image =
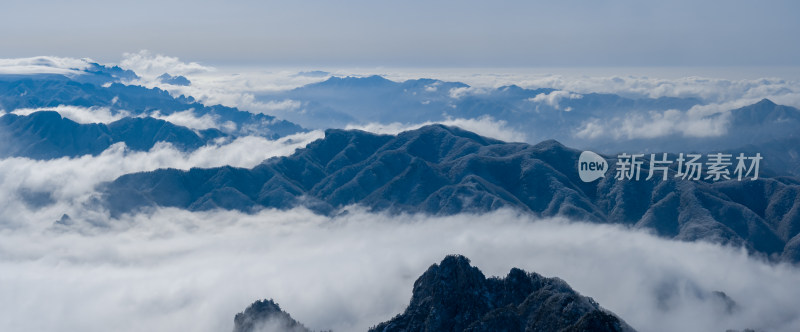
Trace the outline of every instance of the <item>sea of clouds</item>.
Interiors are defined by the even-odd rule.
[[[716,137],[727,133],[727,111],[749,105],[767,98],[778,104],[800,107],[800,71],[796,68],[524,68],[417,69],[413,68],[325,68],[315,71],[304,68],[265,69],[259,68],[208,67],[171,57],[141,51],[123,55],[122,66],[145,74],[137,84],[165,89],[176,95],[192,95],[207,103],[235,106],[256,113],[279,114],[283,111],[302,111],[302,103],[292,100],[258,101],[256,95],[295,88],[308,84],[323,81],[332,76],[361,76],[380,75],[395,81],[423,78],[430,78],[467,83],[471,87],[451,89],[449,97],[456,99],[472,94],[484,94],[495,88],[513,84],[527,88],[550,88],[558,90],[531,98],[531,102],[538,103],[560,109],[559,101],[565,98],[576,99],[587,93],[611,93],[632,98],[655,98],[666,97],[697,98],[703,103],[686,111],[673,110],[659,111],[643,109],[621,116],[605,119],[586,119],[573,137],[580,139],[591,139],[606,136],[619,140],[665,137],[671,135],[691,137]],[[192,80],[192,86],[175,86],[159,82],[154,78],[165,72],[184,75]],[[366,127],[395,126],[415,127],[421,124],[384,124],[370,124]],[[493,124],[489,132],[509,126],[499,123]],[[517,132],[512,134],[514,141],[520,138]],[[459,119],[463,121],[481,121],[481,119]],[[715,113],[723,116],[710,118]],[[303,73],[319,73],[311,76]]]
[[[271,156],[286,155],[322,134],[317,132],[275,141],[247,138],[186,153],[161,144],[146,152],[130,152],[118,144],[100,155],[39,161],[22,158],[0,159],[0,311],[0,330],[119,331],[230,330],[233,316],[258,298],[273,298],[297,319],[312,328],[356,332],[390,318],[407,306],[414,280],[430,265],[453,253],[466,255],[488,276],[504,276],[512,266],[563,279],[584,295],[590,296],[641,331],[699,331],[752,328],[774,331],[793,331],[800,328],[800,269],[789,265],[771,263],[749,256],[744,250],[703,243],[676,242],[618,226],[579,223],[559,218],[539,219],[506,209],[482,215],[463,214],[445,217],[369,213],[356,206],[335,217],[316,215],[305,209],[263,210],[254,214],[220,210],[197,212],[166,208],[113,218],[97,202],[96,186],[126,173],[170,167],[183,169],[224,165],[251,167]],[[724,303],[710,293],[721,290],[737,303],[733,312],[727,312]],[[46,192],[48,199],[32,203],[30,197]]]
[[[577,291],[591,297],[641,331],[700,331],[753,328],[770,331],[800,331],[800,268],[763,261],[739,249],[710,244],[671,241],[625,227],[579,223],[559,218],[539,219],[506,209],[482,215],[463,214],[445,217],[370,213],[356,206],[335,217],[317,215],[303,209],[261,211],[254,214],[226,211],[195,212],[166,208],[113,218],[98,203],[97,187],[124,174],[170,167],[182,169],[222,166],[253,167],[268,157],[288,155],[324,134],[318,131],[272,140],[250,136],[216,143],[191,152],[182,152],[167,144],[159,144],[149,151],[133,152],[118,143],[99,155],[41,161],[24,158],[0,159],[0,312],[0,331],[120,331],[231,330],[234,315],[259,298],[272,298],[309,328],[360,331],[402,312],[410,299],[413,282],[427,267],[449,254],[464,254],[488,276],[504,276],[512,266],[565,280]],[[576,93],[607,92],[662,96],[699,96],[712,105],[737,105],[771,95],[775,102],[798,106],[797,81],[777,79],[653,79],[641,77],[586,77],[572,80],[556,75],[523,78],[512,75],[464,75],[445,71],[435,78],[459,80],[477,86],[493,87],[512,81],[527,87],[552,87]],[[297,70],[250,71],[241,74],[144,52],[128,54],[121,64],[140,73],[144,84],[256,112],[282,105],[258,105],[252,97],[261,91],[291,88],[326,79],[326,74],[299,75]],[[76,76],[82,61],[45,58],[0,62],[9,73],[40,73],[50,67]],[[505,123],[488,117],[473,119],[451,119],[449,123],[505,140],[525,141],[525,134],[511,131]],[[53,109],[79,122],[111,122],[120,116],[102,108],[61,107]],[[222,125],[186,112],[169,119],[196,128]],[[370,124],[350,127],[382,133],[395,133],[420,124]],[[164,72],[192,79],[191,87],[165,86],[154,79]],[[712,293],[721,290],[737,303],[731,313]],[[380,70],[391,79],[402,79],[409,72]],[[368,75],[376,69],[347,72]],[[5,110],[22,114],[33,110]]]
[[[228,211],[192,212],[167,208],[108,221],[110,226],[100,228],[85,224],[42,228],[29,225],[0,231],[0,305],[0,325],[5,330],[116,331],[222,331],[231,329],[233,316],[258,298],[272,298],[304,324],[315,329],[331,328],[337,331],[361,331],[402,311],[409,301],[414,280],[430,265],[453,253],[465,255],[488,276],[504,276],[512,266],[563,279],[584,295],[588,295],[641,331],[708,331],[747,327],[771,331],[796,331],[800,326],[799,270],[791,266],[760,261],[742,251],[704,243],[677,242],[614,226],[574,223],[559,219],[539,220],[507,210],[481,215],[456,215],[442,218],[419,215],[390,216],[353,209],[343,217],[323,217],[301,209],[283,211],[267,210],[251,215]],[[721,290],[738,304],[728,313],[723,302],[709,294]]]

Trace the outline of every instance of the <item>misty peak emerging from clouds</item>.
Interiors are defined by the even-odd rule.
[[[182,86],[187,86],[191,85],[191,81],[186,78],[186,77],[178,75],[177,76],[173,76],[167,73],[165,73],[157,77],[157,80],[162,83],[166,84]]]
[[[312,332],[295,320],[287,313],[281,309],[279,305],[272,300],[259,300],[252,304],[242,312],[237,314],[234,319],[234,327],[233,332]]]

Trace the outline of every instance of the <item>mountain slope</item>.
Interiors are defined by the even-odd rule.
[[[197,133],[185,127],[175,125],[166,121],[147,117],[141,118],[125,118],[105,125],[101,123],[87,124],[80,124],[66,118],[62,118],[57,112],[43,111],[24,116],[6,114],[0,118],[0,157],[27,157],[37,159],[47,159],[63,157],[74,157],[88,154],[97,155],[113,144],[123,142],[132,150],[147,151],[158,142],[167,142],[182,150],[191,150],[201,147],[214,139],[226,135],[216,129],[209,129]]]
[[[800,185],[796,178],[761,178],[757,180],[708,182],[682,180],[670,175],[665,182],[659,177],[649,180],[617,180],[609,169],[606,177],[591,183],[584,183],[578,178],[577,161],[580,151],[567,148],[555,141],[547,141],[534,145],[501,142],[453,127],[431,125],[395,136],[377,135],[359,131],[328,130],[324,139],[313,142],[291,156],[270,159],[252,169],[227,167],[182,171],[169,169],[123,176],[102,188],[106,205],[114,215],[148,207],[163,206],[200,210],[220,208],[253,211],[263,208],[289,208],[302,205],[321,213],[330,213],[348,205],[357,204],[376,211],[440,214],[477,213],[508,207],[541,217],[564,216],[577,220],[628,225],[632,227],[649,229],[661,236],[691,241],[702,240],[744,246],[767,255],[783,255],[788,243],[800,233]],[[759,190],[759,199],[749,198],[754,190]]]

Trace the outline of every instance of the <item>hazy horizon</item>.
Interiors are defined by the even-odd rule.
[[[344,66],[515,66],[800,66],[800,22],[796,18],[800,4],[794,1],[709,1],[705,2],[683,1],[656,2],[612,1],[529,2],[525,1],[480,2],[408,1],[398,3],[355,1],[344,3],[288,3],[269,1],[215,2],[149,1],[117,4],[110,8],[104,3],[93,1],[62,3],[54,1],[37,2],[9,1],[0,15],[0,29],[13,32],[0,37],[4,50],[0,57],[24,57],[50,54],[74,57],[91,56],[102,62],[110,62],[123,53],[143,49],[208,63],[270,63],[280,65]]]

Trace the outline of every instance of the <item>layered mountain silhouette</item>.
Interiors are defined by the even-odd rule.
[[[86,107],[107,107],[115,114],[122,109],[134,116],[146,116],[155,112],[164,115],[190,110],[198,117],[207,115],[215,119],[221,124],[232,124],[218,128],[232,135],[258,135],[270,138],[276,138],[303,131],[301,127],[293,123],[263,114],[256,114],[220,105],[207,106],[198,102],[192,97],[179,96],[174,98],[166,90],[118,83],[134,73],[117,68],[97,67],[105,69],[71,77],[52,74],[20,75],[0,75],[0,108],[9,113],[19,108],[51,108],[63,105]],[[186,83],[179,78],[170,76],[171,83]]]
[[[366,77],[331,77],[322,82],[311,84],[291,90],[257,95],[258,101],[269,102],[292,100],[302,103],[301,109],[276,113],[281,117],[309,128],[340,128],[353,123],[387,123],[396,122],[405,123],[440,122],[449,117],[462,118],[475,118],[487,116],[507,122],[510,127],[528,133],[531,140],[556,139],[565,142],[576,143],[573,134],[585,119],[594,117],[606,118],[632,111],[687,110],[691,107],[702,103],[699,99],[666,97],[658,98],[628,98],[613,94],[590,93],[586,94],[565,93],[548,88],[529,89],[511,85],[488,89],[471,87],[461,82],[450,82],[433,79],[415,79],[398,82],[375,75]]]
[[[486,278],[478,268],[472,266],[466,257],[451,254],[438,264],[434,264],[415,281],[410,302],[404,312],[387,321],[370,328],[370,332],[459,331],[505,331],[509,332],[546,331],[635,331],[629,325],[612,313],[604,309],[592,299],[579,294],[561,279],[545,277],[514,268],[503,278]],[[299,325],[273,301],[257,301],[242,313],[236,315],[234,332],[250,332],[261,331],[257,327],[280,322],[285,329],[273,329],[267,331],[309,331],[305,329],[297,330]]]
[[[782,148],[792,148],[797,145],[781,143],[788,141],[797,141],[800,137],[797,128],[800,128],[800,110],[793,107],[776,104],[767,98],[754,104],[708,116],[702,119],[719,124],[725,131],[717,135],[693,137],[678,133],[652,138],[637,137],[632,139],[616,138],[609,134],[592,140],[586,140],[589,148],[597,148],[602,151],[610,151],[614,153],[625,151],[665,151],[678,153],[696,151],[705,152],[725,150],[735,150],[739,151],[746,146],[770,149],[775,147]],[[796,163],[787,167],[782,167],[780,171],[790,171],[794,168],[800,167],[800,163]],[[784,153],[779,158],[791,158],[788,154]],[[779,164],[776,168],[783,166]]]
[[[53,111],[43,111],[24,116],[9,114],[0,117],[0,157],[25,157],[37,159],[46,159],[87,155],[98,155],[114,143],[124,142],[129,149],[140,151],[150,150],[157,142],[170,143],[177,148],[186,151],[196,149],[218,138],[227,136],[219,130],[209,129],[196,132],[185,127],[175,125],[166,121],[147,117],[135,118],[128,117],[108,124],[97,123],[89,124],[80,124],[68,119]]]
[[[122,69],[120,66],[108,66],[92,62],[94,63],[89,63],[88,67],[82,70],[84,74],[71,77],[74,80],[83,83],[91,83],[97,85],[102,85],[107,83],[136,80],[140,78],[134,71]]]
[[[725,132],[687,135],[682,132],[666,133],[653,138],[618,136],[614,131],[624,119],[639,116],[647,117],[652,112],[677,111],[683,115],[694,106],[703,105],[703,101],[696,98],[663,97],[659,98],[630,98],[614,94],[592,93],[580,94],[546,88],[530,89],[512,85],[495,88],[473,88],[461,82],[449,82],[432,79],[415,79],[397,82],[376,75],[367,77],[331,77],[322,82],[311,84],[291,90],[258,95],[258,100],[265,102],[292,100],[298,103],[297,109],[276,110],[280,116],[310,128],[339,128],[356,123],[408,123],[437,122],[452,118],[478,118],[486,116],[505,122],[508,127],[527,134],[529,141],[554,139],[572,146],[607,153],[640,151],[655,152],[706,152],[735,149],[748,145],[762,145],[797,137],[796,128],[800,128],[800,112],[795,108],[776,104],[767,99],[748,106],[707,116],[702,120],[717,124]],[[587,123],[597,122],[605,128],[601,135],[578,134],[586,129]],[[799,162],[785,169],[800,167]]]
[[[792,177],[780,177],[710,182],[675,179],[673,169],[664,182],[659,175],[650,180],[617,180],[610,168],[603,179],[589,183],[580,181],[577,170],[577,161],[580,151],[568,148],[555,141],[547,141],[534,145],[504,142],[488,138],[454,127],[431,125],[396,135],[378,135],[360,131],[328,130],[325,137],[286,157],[272,158],[251,169],[228,167],[182,171],[171,169],[125,175],[104,186],[104,203],[114,215],[157,206],[174,207],[192,210],[231,209],[249,212],[264,208],[288,208],[304,206],[320,213],[332,213],[349,205],[360,205],[376,211],[423,213],[445,215],[460,213],[480,213],[507,207],[542,217],[563,216],[576,220],[624,225],[651,230],[660,236],[688,241],[701,240],[747,247],[752,251],[795,262],[800,260],[800,180]]]
[[[220,105],[206,106],[187,96],[172,97],[167,91],[119,83],[138,78],[135,72],[94,64],[82,74],[70,77],[51,74],[25,75],[0,75],[0,108],[8,112],[20,108],[55,107],[61,105],[109,107],[112,111],[125,110],[136,116],[147,115],[157,111],[161,115],[190,110],[197,116],[209,115],[222,125],[218,128],[232,135],[258,135],[275,138],[302,131],[301,125],[311,128],[334,128],[359,123],[414,123],[443,121],[448,118],[477,118],[488,116],[505,122],[511,128],[527,134],[529,140],[556,139],[569,145],[606,153],[616,153],[629,151],[704,152],[734,149],[744,146],[763,146],[789,139],[797,139],[796,129],[800,124],[800,110],[765,100],[749,106],[707,117],[709,121],[716,122],[727,129],[721,136],[691,137],[678,133],[652,138],[632,138],[618,137],[609,132],[593,138],[577,135],[589,121],[626,118],[632,115],[673,110],[683,112],[704,102],[695,98],[627,98],[619,95],[591,93],[577,94],[545,88],[529,89],[513,85],[490,89],[474,89],[464,83],[427,79],[418,79],[396,82],[380,76],[358,77],[331,77],[324,81],[285,91],[257,95],[257,100],[263,102],[295,101],[284,109],[275,109],[275,114],[294,123],[262,114],[255,114]],[[192,84],[184,77],[165,74],[158,80],[175,85]],[[794,174],[800,163],[778,164],[780,173]],[[781,160],[795,160],[791,155],[781,155]]]

